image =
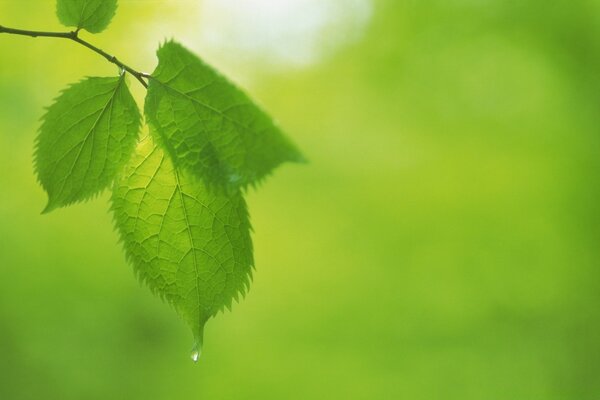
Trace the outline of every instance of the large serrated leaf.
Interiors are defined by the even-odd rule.
[[[159,63],[150,80],[145,107],[145,113],[148,121],[158,134],[158,139],[171,155],[175,163],[211,185],[237,188],[258,182],[280,164],[287,161],[303,161],[301,154],[282,133],[275,123],[241,91],[196,56],[180,45],[171,41],[161,46],[157,53]]]
[[[98,33],[104,30],[110,23],[116,12],[117,6],[117,0],[57,0],[57,5],[56,12],[59,19],[62,24],[69,27],[74,27],[78,29],[84,29],[92,33]]]
[[[87,200],[110,186],[116,174],[128,159],[135,146],[141,123],[141,115],[122,75],[121,77],[88,78],[67,88],[55,101],[45,114],[37,141],[35,160],[35,166],[39,181],[47,192],[49,199],[45,212],[77,202]]]
[[[121,179],[115,184],[112,200],[114,218],[128,257],[140,279],[148,285],[154,293],[171,303],[190,326],[197,341],[202,342],[203,328],[206,321],[224,307],[231,307],[232,300],[248,290],[253,262],[250,226],[245,202],[240,192],[227,195],[208,190],[202,181],[188,177],[186,173],[176,170],[169,158],[148,136],[141,141],[131,159],[126,166]]]

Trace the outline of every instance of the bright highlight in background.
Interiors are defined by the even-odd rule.
[[[203,45],[227,53],[235,52],[238,59],[242,57],[249,61],[257,61],[275,67],[304,67],[315,63],[337,49],[354,41],[361,37],[370,19],[372,11],[370,0],[205,0],[200,8],[200,39]]]

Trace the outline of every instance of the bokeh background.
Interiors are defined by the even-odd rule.
[[[192,336],[177,315],[136,281],[118,243],[108,211],[108,197],[41,216],[46,199],[33,174],[32,153],[39,117],[61,88],[85,75],[111,75],[116,69],[88,50],[67,41],[0,35],[0,399],[131,399],[446,399],[591,400],[600,399],[600,189],[600,1],[402,0],[284,0],[123,1],[109,31],[88,39],[142,70],[153,71],[158,42],[176,37],[245,88],[278,119],[311,160],[307,166],[286,165],[248,198],[253,223],[257,269],[252,289],[243,302],[207,324],[204,356],[196,366],[188,359]],[[54,0],[0,0],[0,25],[43,30],[62,30],[54,15]],[[130,83],[141,104],[143,91],[133,79]]]

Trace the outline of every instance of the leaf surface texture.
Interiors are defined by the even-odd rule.
[[[152,291],[172,304],[190,326],[197,340],[201,341],[205,321],[225,307],[231,308],[232,300],[248,290],[253,262],[250,225],[245,202],[239,190],[234,194],[223,195],[207,189],[203,182],[175,169],[168,156],[148,136],[140,142],[133,156],[126,166],[122,178],[115,183],[112,200],[112,207],[116,224],[128,257],[140,279],[148,285]]]
[[[84,29],[92,33],[98,33],[104,30],[110,23],[116,12],[117,6],[117,0],[57,0],[57,7],[56,11],[60,22],[64,25],[70,27],[74,27],[78,29]]]
[[[171,155],[175,163],[209,184],[229,188],[245,187],[261,180],[280,164],[287,161],[303,161],[301,154],[282,133],[275,123],[240,90],[189,51],[179,44],[171,41],[164,44],[157,52],[159,63],[150,80],[145,107],[145,112],[148,122],[153,126],[159,141]]]
[[[141,115],[122,75],[118,77],[94,77],[85,79],[69,87],[57,98],[44,117],[37,140],[35,166],[39,181],[47,192],[49,198],[46,211],[88,199],[110,186],[117,172],[122,168],[134,149],[141,123]]]

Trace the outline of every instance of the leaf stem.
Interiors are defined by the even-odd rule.
[[[59,38],[68,39],[78,43],[100,55],[111,63],[116,65],[133,76],[147,89],[148,85],[144,78],[149,78],[150,75],[136,70],[119,60],[114,56],[109,54],[101,49],[84,40],[79,37],[79,30],[67,32],[57,32],[35,31],[10,28],[0,25],[0,34],[4,33],[25,36],[34,37],[32,38],[42,37]]]

